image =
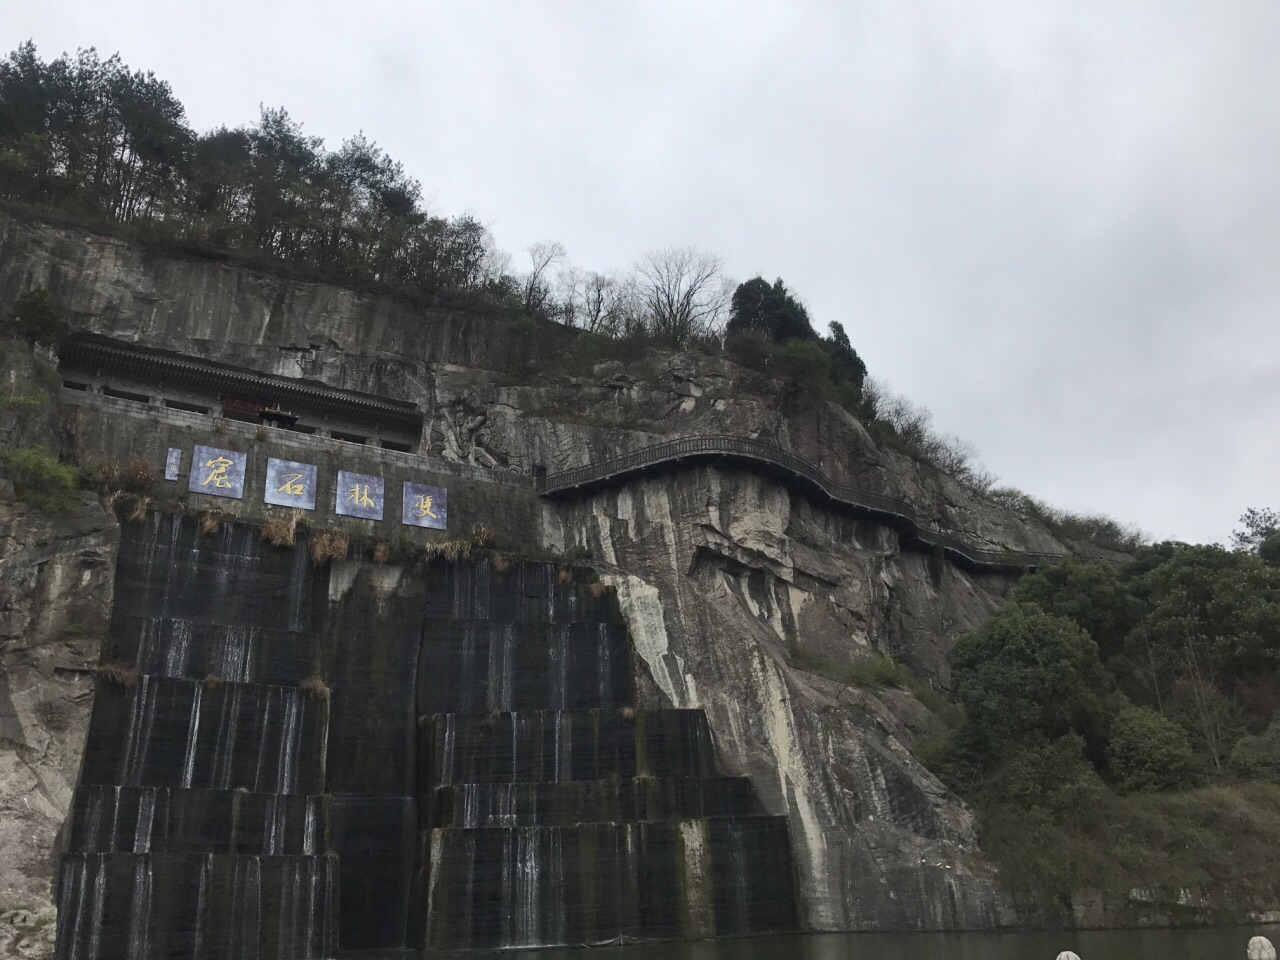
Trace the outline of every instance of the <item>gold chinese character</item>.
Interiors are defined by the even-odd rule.
[[[366,507],[373,507],[376,505],[369,495],[369,485],[365,485],[355,484],[348,493],[346,499],[354,502],[357,506]]]
[[[280,492],[294,496],[301,496],[304,492],[304,486],[301,480],[303,474],[299,473],[285,475],[285,481],[282,485],[278,487],[276,492]]]
[[[435,519],[439,518],[432,510],[433,497],[426,495],[418,495],[415,510],[416,516],[421,517],[429,517]]]
[[[228,488],[232,487],[231,479],[226,475],[228,470],[235,462],[225,457],[220,456],[205,462],[204,467],[212,468],[208,476],[200,484],[205,487],[211,483],[217,488]]]

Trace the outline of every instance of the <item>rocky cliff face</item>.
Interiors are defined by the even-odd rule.
[[[111,586],[115,570],[116,521],[93,498],[54,521],[13,502],[13,490],[0,483],[0,865],[0,956],[50,956],[52,951],[52,885],[58,869],[59,835],[72,800],[93,700],[93,673],[111,607]]]
[[[308,282],[207,257],[157,253],[115,237],[49,224],[0,212],[0,304],[9,305],[25,288],[45,287],[80,329],[120,339],[287,376],[315,379],[343,388],[423,402],[431,398],[433,365],[447,363],[503,368],[509,361],[512,348],[503,319],[476,308],[422,307],[402,299],[365,293],[325,283]]]
[[[910,753],[912,742],[941,731],[940,720],[907,691],[855,688],[823,677],[877,651],[893,655],[926,683],[947,686],[946,652],[959,635],[983,622],[1008,595],[1013,581],[1001,574],[970,574],[924,553],[904,551],[890,528],[822,510],[774,480],[740,469],[697,467],[667,473],[544,507],[545,542],[567,554],[586,549],[618,590],[638,656],[647,669],[653,705],[704,708],[729,771],[752,777],[769,811],[789,816],[808,924],[817,929],[973,929],[1014,922],[1011,904],[980,859],[970,814]],[[1070,552],[1041,526],[892,451],[878,449],[855,418],[715,356],[659,356],[636,365],[605,364],[587,375],[534,386],[508,386],[473,370],[440,370],[431,430],[435,452],[442,457],[564,469],[677,436],[724,434],[765,439],[797,454],[839,481],[911,501],[928,522],[992,549]]]
[[[902,550],[891,529],[825,511],[763,474],[704,466],[669,472],[576,499],[548,501],[543,508],[544,544],[566,553],[584,547],[620,594],[644,683],[643,705],[704,708],[727,773],[751,775],[769,812],[789,817],[806,920],[817,929],[983,929],[1013,921],[1007,899],[981,861],[969,813],[911,756],[911,744],[940,730],[940,720],[907,690],[862,688],[825,680],[823,664],[846,666],[879,650],[893,655],[927,684],[947,685],[945,654],[957,636],[983,621],[1007,597],[1012,581],[999,574],[967,574],[938,557]],[[28,286],[45,284],[84,329],[272,371],[417,401],[429,415],[424,445],[436,457],[483,466],[562,469],[680,435],[729,434],[767,439],[811,462],[836,480],[910,500],[928,522],[994,549],[1067,552],[1048,531],[892,451],[879,449],[854,418],[716,356],[668,355],[519,383],[502,374],[494,320],[428,311],[330,286],[287,280],[223,263],[146,253],[126,243],[0,217],[0,308]],[[6,570],[44,570],[24,589],[6,575],[4,646],[9,688],[0,705],[13,758],[0,776],[5,804],[37,803],[29,785],[44,773],[49,802],[21,839],[4,839],[38,860],[29,885],[11,869],[0,880],[19,896],[47,895],[49,852],[70,791],[89,684],[82,674],[52,669],[91,662],[94,652],[74,646],[65,624],[82,624],[76,636],[91,637],[109,597],[112,522],[90,509],[55,524],[11,506],[4,504]],[[66,703],[72,717],[60,739],[36,706],[52,698]],[[38,595],[60,614],[52,619],[34,613]]]
[[[481,464],[495,462],[527,468],[543,464],[551,473],[679,436],[722,434],[763,439],[795,453],[838,481],[910,501],[927,522],[988,549],[1060,553],[1071,552],[1038,523],[988,501],[945,476],[894,451],[879,449],[856,419],[834,405],[809,401],[777,382],[718,357],[680,354],[654,357],[623,370],[619,363],[603,364],[590,376],[566,377],[538,386],[502,386],[481,371],[448,369],[437,372],[437,402],[429,427],[434,455]],[[717,474],[728,483],[706,493],[725,526],[719,539],[746,568],[788,576],[797,563],[822,580],[841,583],[861,596],[862,641],[903,661],[925,679],[947,684],[945,653],[956,636],[985,619],[1008,592],[1008,579],[1000,575],[970,575],[918,553],[901,554],[890,530],[874,523],[854,524],[791,496],[782,485],[739,470]],[[871,648],[814,638],[816,654],[846,661]],[[685,475],[665,474],[659,484],[675,491],[689,479]],[[732,500],[734,492],[749,482],[757,492],[740,503]],[[867,550],[884,552],[883,569],[868,567]],[[550,542],[560,544],[555,510],[548,513]],[[674,562],[681,575],[690,573],[692,556]],[[811,519],[806,528],[797,527],[791,518],[798,513]],[[701,514],[675,523],[705,524]],[[567,546],[592,546],[569,538]]]
[[[997,604],[1003,584],[978,584],[950,570],[931,578],[925,556],[902,555],[889,531],[818,512],[766,479],[701,467],[674,476],[657,477],[547,510],[549,537],[557,546],[589,548],[617,588],[639,658],[647,669],[657,702],[705,709],[722,759],[733,773],[751,776],[768,810],[789,816],[807,922],[816,929],[916,929],[987,928],[1009,920],[1001,893],[975,858],[976,844],[970,816],[914,758],[906,746],[938,722],[904,690],[878,693],[836,683],[796,666],[817,659],[846,663],[879,647],[933,661],[953,634],[979,623]]]
[[[94,670],[110,614],[118,528],[115,520],[92,495],[82,495],[65,514],[52,518],[17,500],[10,482],[0,477],[0,957],[44,957],[52,954],[54,930],[53,887],[60,847],[60,835],[71,802],[92,704]],[[4,356],[0,402],[0,448],[28,445],[41,440],[57,444],[59,416],[50,396],[49,360],[20,345],[0,341]]]
[[[14,501],[12,487],[0,480],[0,865],[0,956],[35,957],[51,956],[53,940],[52,888],[59,854],[59,836],[71,802],[92,704],[93,674],[110,611],[117,535],[116,521],[91,496],[60,518],[50,519]]]

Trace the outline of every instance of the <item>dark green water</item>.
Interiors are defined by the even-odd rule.
[[[1060,951],[1073,950],[1084,960],[1244,960],[1249,937],[1261,935],[1280,945],[1280,926],[1262,925],[1247,927],[1167,930],[1073,931],[1024,932],[993,934],[828,934],[681,943],[666,943],[604,948],[537,950],[503,954],[521,960],[724,960],[1054,960]]]

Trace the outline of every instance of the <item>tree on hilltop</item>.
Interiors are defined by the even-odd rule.
[[[658,340],[672,346],[686,346],[693,337],[719,332],[728,302],[720,257],[692,246],[674,246],[651,251],[642,257],[635,266],[634,285],[637,298],[648,320],[651,334]]]
[[[780,277],[771,285],[758,276],[739,285],[732,295],[730,316],[726,329],[728,335],[756,331],[779,344],[793,339],[812,339],[816,337],[805,307],[788,292]]]
[[[861,392],[867,373],[866,365],[853,347],[842,325],[833,320],[829,324],[830,337],[824,339],[824,344],[833,361],[833,376],[836,384],[851,383]]]
[[[1233,531],[1231,538],[1233,549],[1257,553],[1268,537],[1280,530],[1280,514],[1270,508],[1251,508],[1246,509],[1239,519],[1244,529]]]
[[[529,316],[544,316],[548,314],[553,303],[553,295],[549,273],[551,267],[566,262],[567,252],[561,243],[553,241],[539,241],[527,248],[531,268],[524,280],[522,297],[524,312]]]

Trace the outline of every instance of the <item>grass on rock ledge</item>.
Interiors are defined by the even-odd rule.
[[[874,651],[870,655],[848,663],[837,663],[806,651],[794,644],[790,651],[792,663],[796,668],[846,686],[875,690],[893,688],[907,690],[950,729],[957,727],[963,718],[962,708],[911,672],[909,668],[880,651]]]

